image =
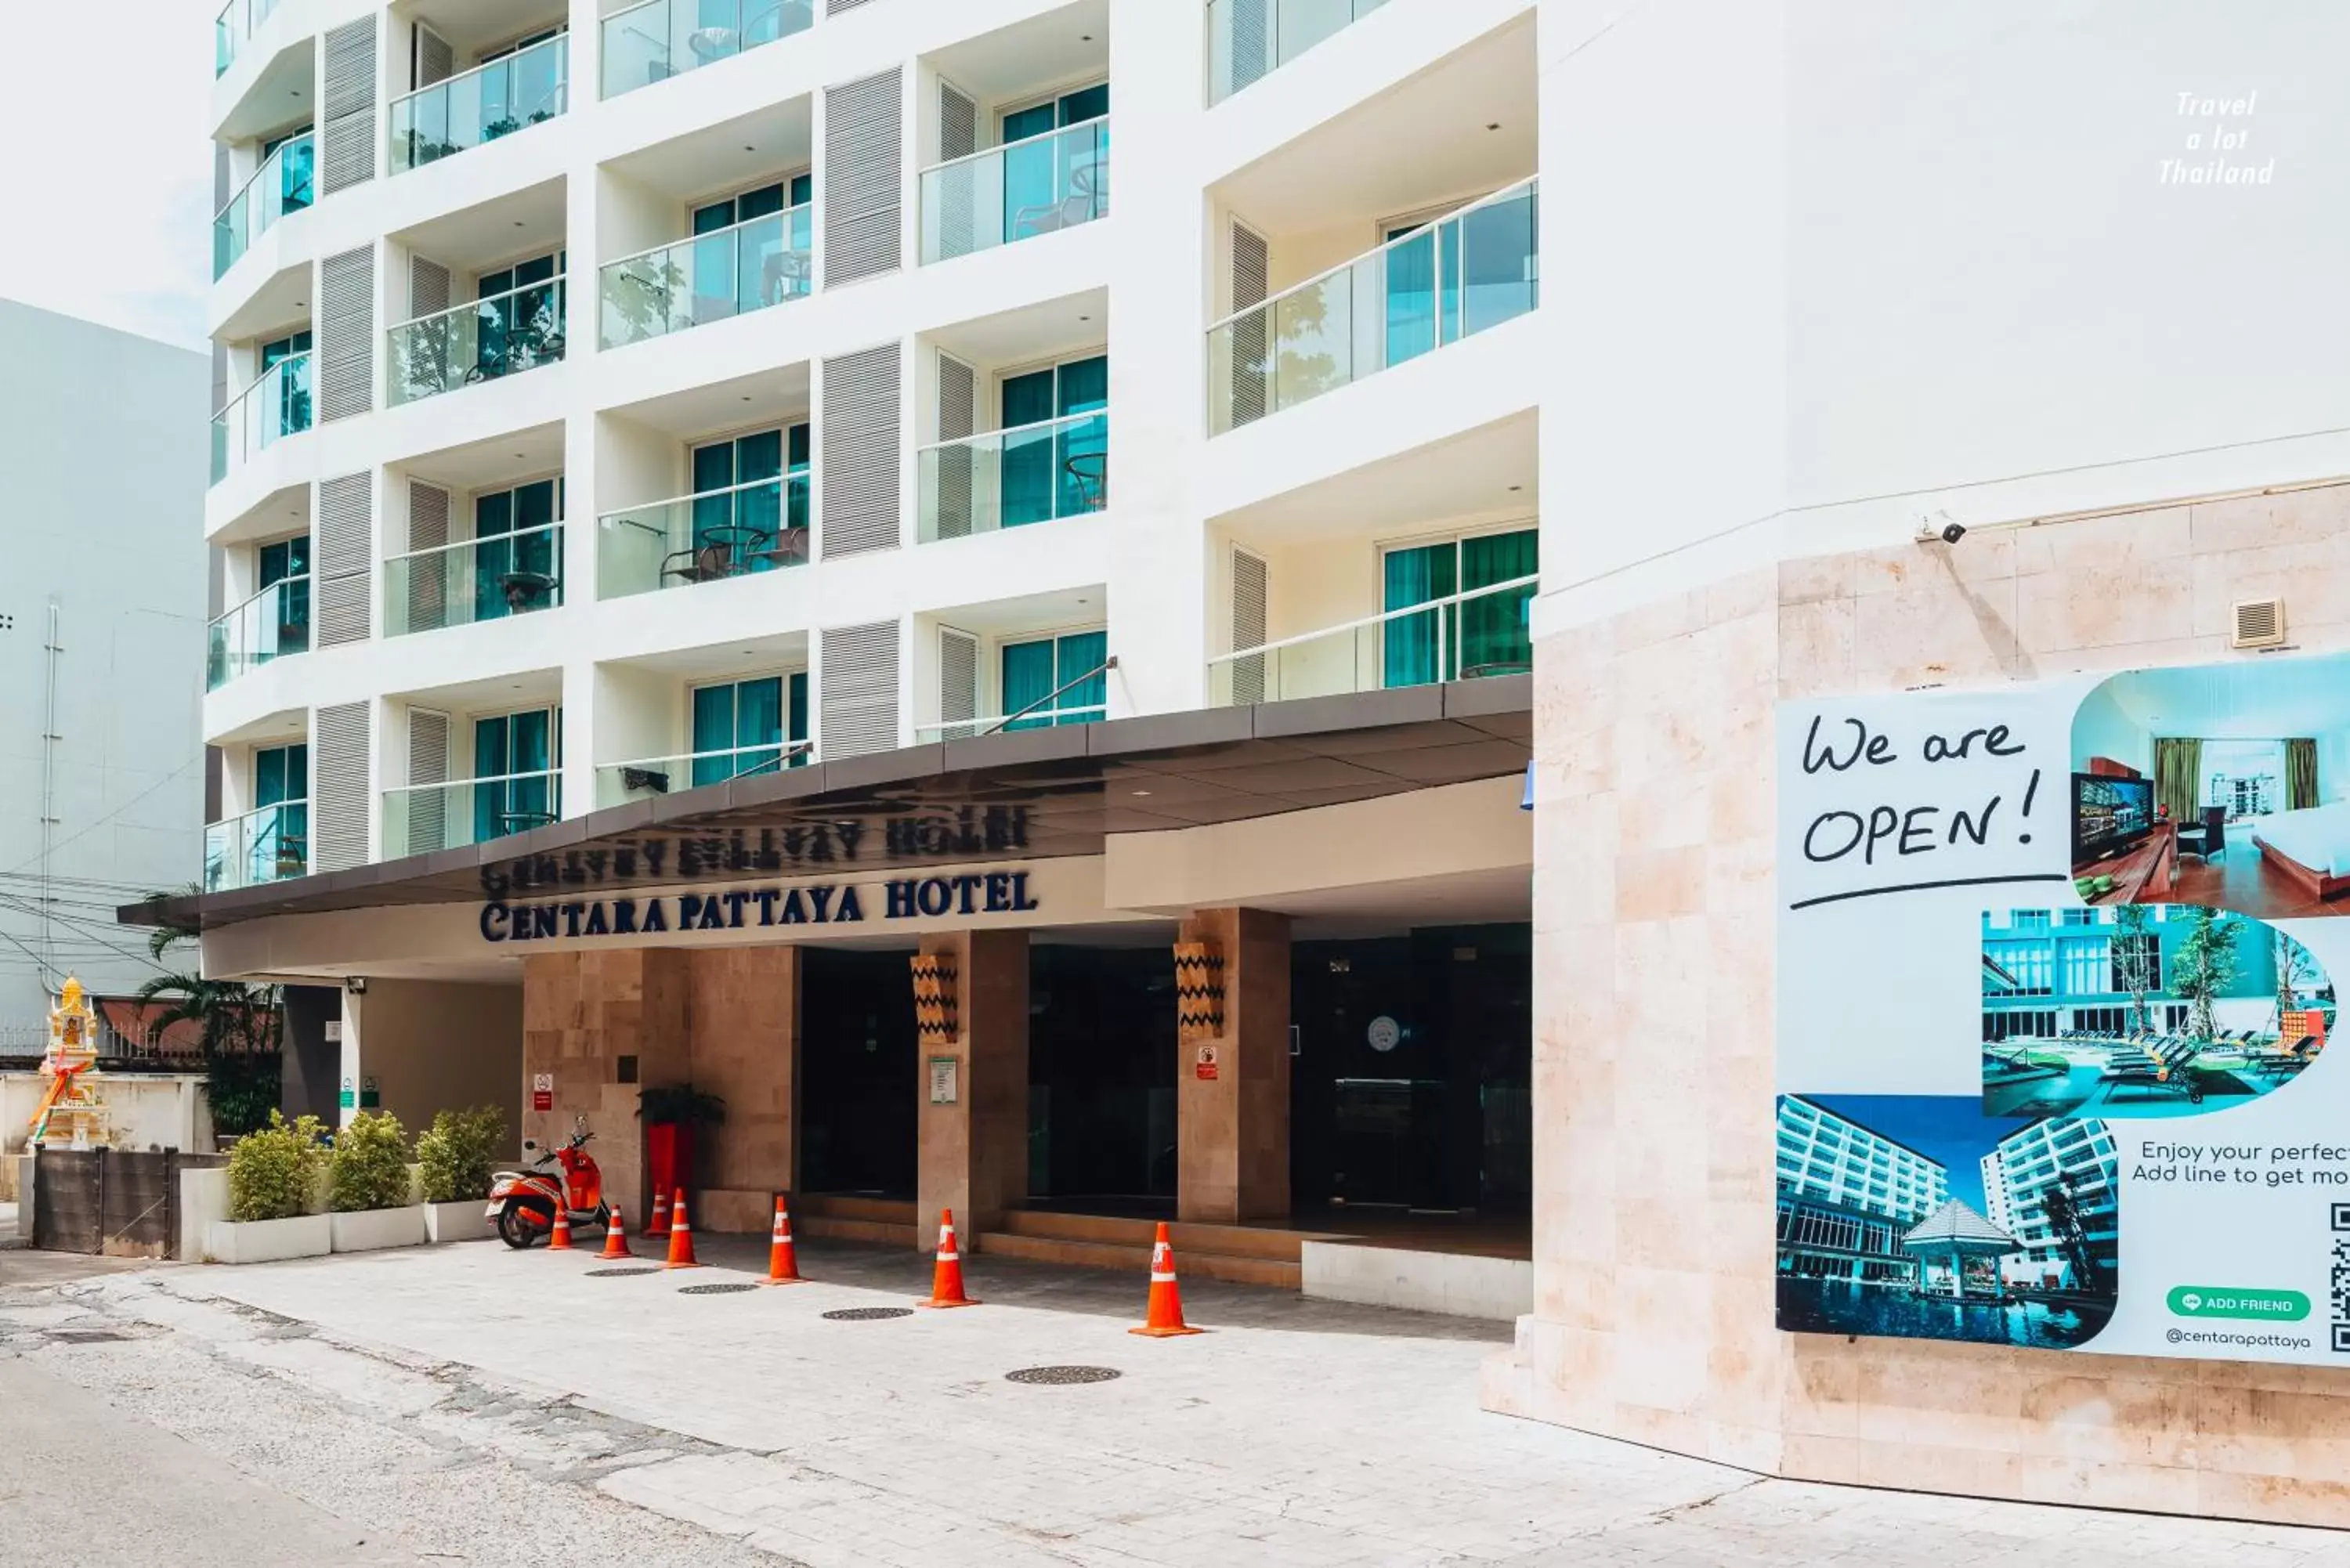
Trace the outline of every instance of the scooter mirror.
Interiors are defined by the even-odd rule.
[[[531,1139],[525,1139],[522,1147],[526,1152],[536,1150],[538,1147],[536,1141]]]

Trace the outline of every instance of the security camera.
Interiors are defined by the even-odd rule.
[[[1966,529],[1955,522],[1949,522],[1939,530],[1939,536],[1946,545],[1954,545],[1965,536]]]
[[[348,993],[354,995],[363,995],[367,989],[367,980],[360,976],[350,976],[346,979],[345,989]]]

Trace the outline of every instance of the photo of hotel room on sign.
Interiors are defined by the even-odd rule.
[[[2070,791],[2074,883],[2083,901],[2095,905],[2174,902],[2228,909],[2265,919],[2350,914],[2350,656],[2303,659],[2275,659],[2123,673],[2108,680],[2084,699],[2073,722]]]
[[[2324,1048],[2337,1012],[2334,981],[2302,944],[2263,922],[2198,905],[1985,910],[1981,919],[1982,1114],[1987,1116],[2093,1116],[2116,1120],[2201,1115],[2241,1106],[2293,1083]]]

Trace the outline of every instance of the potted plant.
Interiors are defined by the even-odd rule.
[[[494,1160],[504,1138],[504,1114],[497,1106],[484,1106],[463,1111],[441,1110],[416,1144],[427,1238],[433,1242],[484,1239],[494,1233],[485,1214]]]
[[[317,1212],[316,1193],[328,1161],[317,1118],[305,1116],[291,1123],[273,1109],[267,1125],[241,1137],[231,1151],[227,1169],[230,1219],[209,1223],[203,1250],[213,1262],[232,1264],[325,1255],[332,1249],[332,1227],[328,1216]]]
[[[640,1227],[650,1227],[653,1196],[693,1186],[697,1147],[696,1127],[719,1126],[724,1119],[723,1101],[688,1084],[646,1088],[639,1093],[639,1115],[644,1126],[645,1214],[639,1219]]]
[[[338,1131],[329,1158],[329,1198],[332,1250],[340,1252],[421,1244],[426,1238],[422,1206],[414,1199],[405,1133],[399,1120],[388,1112],[359,1113]]]

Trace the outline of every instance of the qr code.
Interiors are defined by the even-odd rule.
[[[2334,1352],[2350,1354],[2350,1202],[2334,1202],[2330,1205],[2331,1228],[2335,1237],[2332,1243],[2329,1287],[2331,1312],[2331,1343]]]

